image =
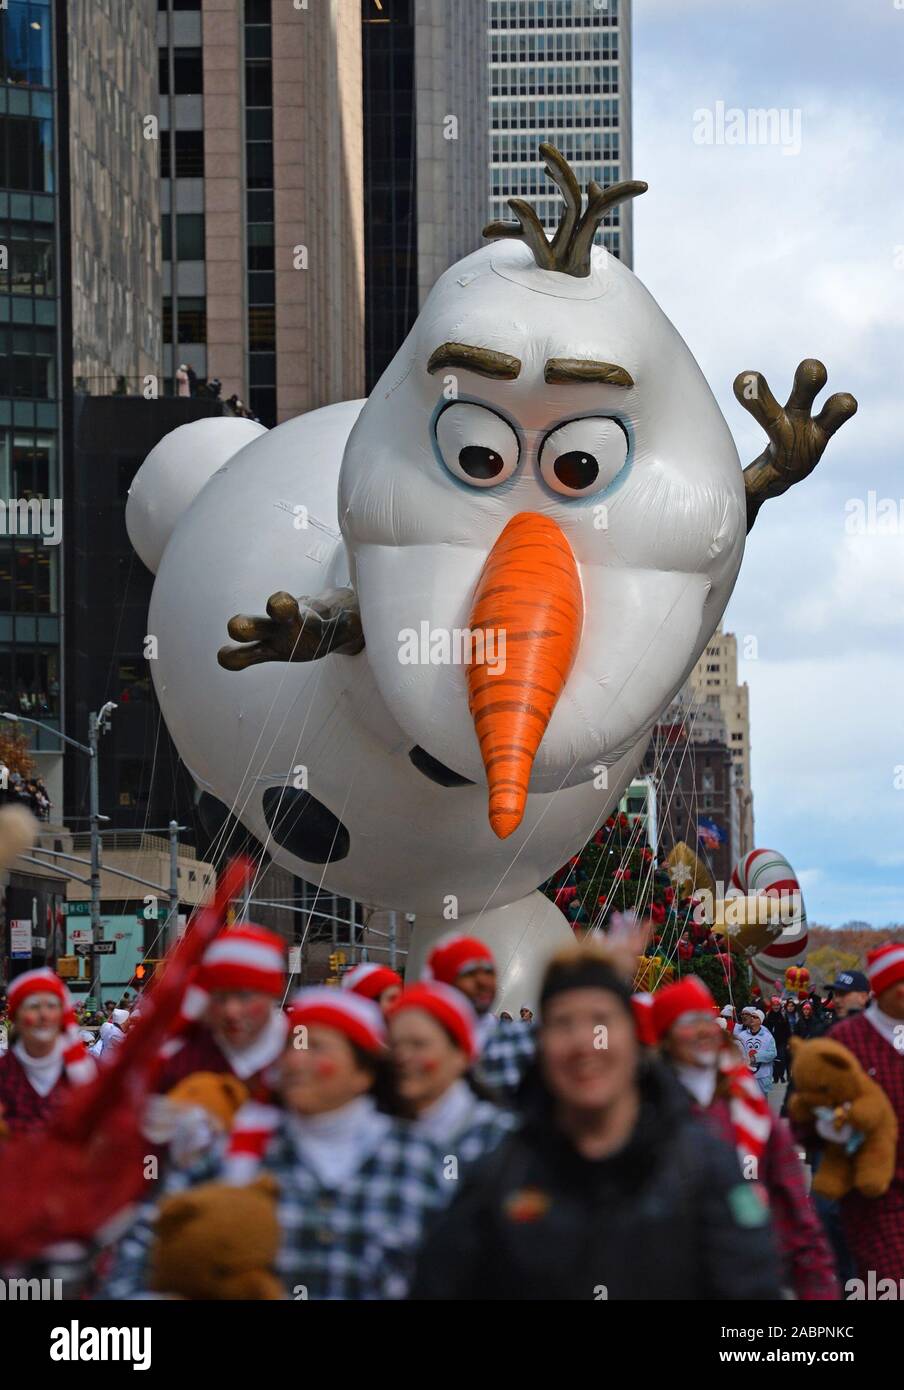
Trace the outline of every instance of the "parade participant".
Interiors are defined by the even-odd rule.
[[[727,1005],[722,1008],[720,1016],[726,1020],[725,1029],[730,1033],[734,1033],[737,1025],[735,1008],[731,1005]]]
[[[0,1112],[11,1136],[41,1127],[71,1086],[83,1084],[94,1078],[96,1068],[81,1039],[72,1001],[64,983],[50,969],[35,969],[20,975],[9,986],[8,1007],[12,1027],[10,1048],[0,1059]]]
[[[834,1022],[855,1016],[866,1008],[870,999],[870,982],[862,971],[852,970],[840,972],[837,978],[827,988],[832,991],[833,1016],[827,1020],[827,1027],[834,1027]]]
[[[389,1066],[385,1023],[377,1004],[351,992],[316,986],[299,992],[289,1013],[290,1033],[276,1070],[277,1107],[248,1104],[238,1117],[248,1141],[244,1155],[234,1157],[222,1170],[209,1166],[191,1175],[174,1175],[169,1191],[182,1190],[193,1182],[218,1177],[240,1185],[268,1172],[279,1184],[280,1247],[274,1268],[291,1299],[395,1299],[405,1297],[416,1251],[428,1216],[447,1200],[456,1184],[443,1180],[443,1154],[408,1123],[380,1112],[374,1094],[384,1086]],[[134,1296],[145,1289],[147,1253],[153,1237],[153,1211],[145,1209],[132,1231],[122,1240],[104,1295],[114,1299]]]
[[[776,1045],[776,1057],[773,1067],[773,1075],[774,1083],[784,1082],[787,1078],[789,1047],[791,1032],[790,1025],[782,1009],[782,1002],[780,996],[773,996],[770,1001],[770,1007],[765,1019],[765,1026],[772,1035]]]
[[[477,1016],[462,992],[438,982],[421,982],[403,991],[389,1008],[387,1022],[397,1092],[403,1113],[413,1119],[418,1131],[441,1146],[445,1155],[455,1155],[461,1164],[468,1164],[490,1152],[515,1125],[515,1116],[493,1104],[468,1074],[477,1057]]]
[[[110,1013],[107,1021],[101,1026],[98,1039],[91,1051],[95,1057],[101,1057],[123,1042],[130,1018],[128,1010],[114,1007]]]
[[[155,1086],[159,1092],[169,1091],[181,1080],[196,1072],[231,1072],[252,1089],[283,1050],[287,1029],[286,1017],[279,1007],[285,984],[285,946],[280,935],[253,924],[243,924],[227,930],[214,940],[204,955],[195,983],[187,991],[179,1033],[163,1048],[163,1063]]]
[[[420,1253],[413,1297],[436,1299],[771,1299],[779,1295],[778,1268],[765,1204],[740,1176],[733,1152],[691,1117],[688,1103],[662,1064],[644,1052],[636,1036],[630,986],[613,965],[609,951],[583,942],[553,957],[540,988],[538,1062],[524,1082],[524,1124],[474,1169],[458,1197],[437,1222]]]
[[[497,985],[495,960],[485,944],[473,937],[452,933],[440,938],[427,958],[425,977],[455,987],[468,998],[477,1015],[479,1052],[478,1076],[492,1091],[504,1096],[514,1094],[535,1053],[535,1029],[497,1020],[492,1011]]]
[[[904,943],[889,943],[867,954],[867,975],[874,998],[866,1009],[844,1019],[832,1029],[831,1038],[849,1049],[874,1081],[884,1089],[898,1118],[898,1142],[895,1174],[889,1189],[882,1198],[869,1199],[852,1190],[840,1202],[840,1216],[846,1239],[861,1278],[874,1270],[876,1279],[904,1280]]]
[[[774,1064],[776,1056],[776,1045],[771,1033],[763,1026],[765,1016],[761,1010],[754,1008],[744,1010],[745,1026],[737,1035],[747,1054],[750,1068],[764,1094],[768,1094],[774,1083]]]
[[[370,999],[377,1003],[385,1015],[390,1005],[402,991],[403,983],[401,976],[389,967],[374,963],[363,962],[342,976],[341,984],[343,988],[351,990],[362,997]]]
[[[799,1300],[838,1299],[840,1295],[832,1254],[818,1217],[808,1198],[806,1177],[787,1123],[772,1116],[767,1100],[713,1015],[714,999],[702,981],[691,976],[656,993],[652,1013],[663,1057],[690,1096],[694,1113],[704,1119],[719,1136],[735,1146],[744,1176],[760,1183],[767,1197],[786,1282]]]

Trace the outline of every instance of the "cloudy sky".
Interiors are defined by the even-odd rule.
[[[797,361],[812,355],[826,362],[831,390],[852,391],[860,411],[832,441],[815,475],[783,497],[765,505],[753,530],[725,625],[740,637],[755,637],[757,658],[741,662],[740,677],[750,683],[756,842],[783,851],[800,873],[810,919],[835,925],[854,918],[880,925],[904,921],[904,368],[904,9],[904,0],[732,0],[634,0],[634,176],[649,181],[651,190],[635,204],[635,268],[693,349],[731,426],[744,465],[760,454],[766,438],[732,397],[731,380],[743,369],[761,369],[778,399],[786,400]],[[776,107],[784,111],[789,144],[697,144],[701,111],[715,111]],[[852,534],[852,510],[873,492],[883,520]]]

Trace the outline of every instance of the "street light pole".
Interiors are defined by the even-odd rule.
[[[169,823],[170,871],[169,891],[170,895],[169,916],[165,938],[167,950],[175,945],[178,934],[178,909],[179,905],[178,894],[178,834],[180,827],[176,820],[172,819]]]
[[[112,702],[106,702],[97,713],[89,713],[89,742],[87,746],[41,721],[4,710],[0,716],[9,722],[30,724],[54,735],[62,741],[76,748],[90,759],[89,801],[91,854],[90,882],[91,902],[91,940],[93,946],[102,939],[102,925],[100,915],[100,824],[98,758],[98,742],[100,733],[109,730],[112,711],[118,706]],[[91,955],[90,979],[91,997],[97,989],[97,1005],[100,1005],[100,962],[97,954],[93,949]]]
[[[99,809],[99,769],[98,749],[99,723],[97,714],[91,712],[89,718],[90,777],[89,786],[90,832],[90,861],[91,942],[93,946],[102,939],[102,926],[100,914],[100,844]],[[101,1008],[100,993],[100,956],[92,949],[90,973],[90,995],[97,1009]]]

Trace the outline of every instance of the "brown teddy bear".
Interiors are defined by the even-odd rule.
[[[249,1097],[249,1090],[237,1077],[229,1073],[195,1072],[184,1078],[167,1093],[167,1099],[171,1104],[202,1109],[215,1120],[224,1133],[231,1130],[236,1112]]]
[[[894,1174],[898,1127],[895,1113],[884,1091],[868,1076],[850,1050],[826,1037],[804,1041],[792,1036],[791,1047],[794,1090],[788,1108],[793,1122],[814,1128],[825,1144],[812,1190],[830,1200],[837,1200],[853,1189],[870,1198],[880,1197],[888,1190]]]
[[[193,1300],[283,1300],[287,1294],[272,1271],[280,1241],[276,1211],[277,1183],[274,1177],[265,1174],[246,1187],[234,1187],[212,1181],[166,1198],[160,1205],[149,1265],[150,1287],[156,1292]]]

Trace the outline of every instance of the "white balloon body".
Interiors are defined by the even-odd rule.
[[[522,244],[501,242],[474,253],[441,277],[408,337],[368,400],[328,406],[249,439],[245,422],[216,419],[183,428],[158,445],[138,473],[126,515],[132,542],[157,573],[147,628],[159,643],[150,667],[169,732],[198,786],[226,804],[286,868],[327,890],[458,926],[463,919],[517,905],[588,840],[634,773],[657,715],[682,684],[723,613],[740,565],[746,529],[742,470],[727,426],[687,346],[636,277],[599,250],[587,280],[538,270]],[[584,596],[584,625],[576,660],[536,756],[523,823],[502,841],[488,824],[486,779],[469,710],[464,665],[401,661],[401,632],[466,630],[477,580],[496,539],[512,515],[536,510],[556,520],[574,551]],[[359,596],[366,644],[361,654],[227,672],[216,663],[229,617],[261,612],[276,590],[311,596],[350,582]],[[580,429],[623,432],[628,455],[616,478],[587,496],[560,496],[541,465],[545,439],[570,422]],[[466,429],[513,441],[514,473],[497,487],[472,487],[454,476],[438,442],[437,419],[451,403],[473,405]],[[275,840],[262,803],[279,791],[306,791],[343,826],[348,846],[328,860]],[[430,355],[445,342],[462,342],[519,358],[517,380],[489,380],[465,370],[428,372]],[[580,358],[618,364],[637,385],[546,384],[548,359]],[[471,785],[439,786],[411,762],[415,746]],[[191,477],[174,468],[166,444],[183,446],[192,430]]]

